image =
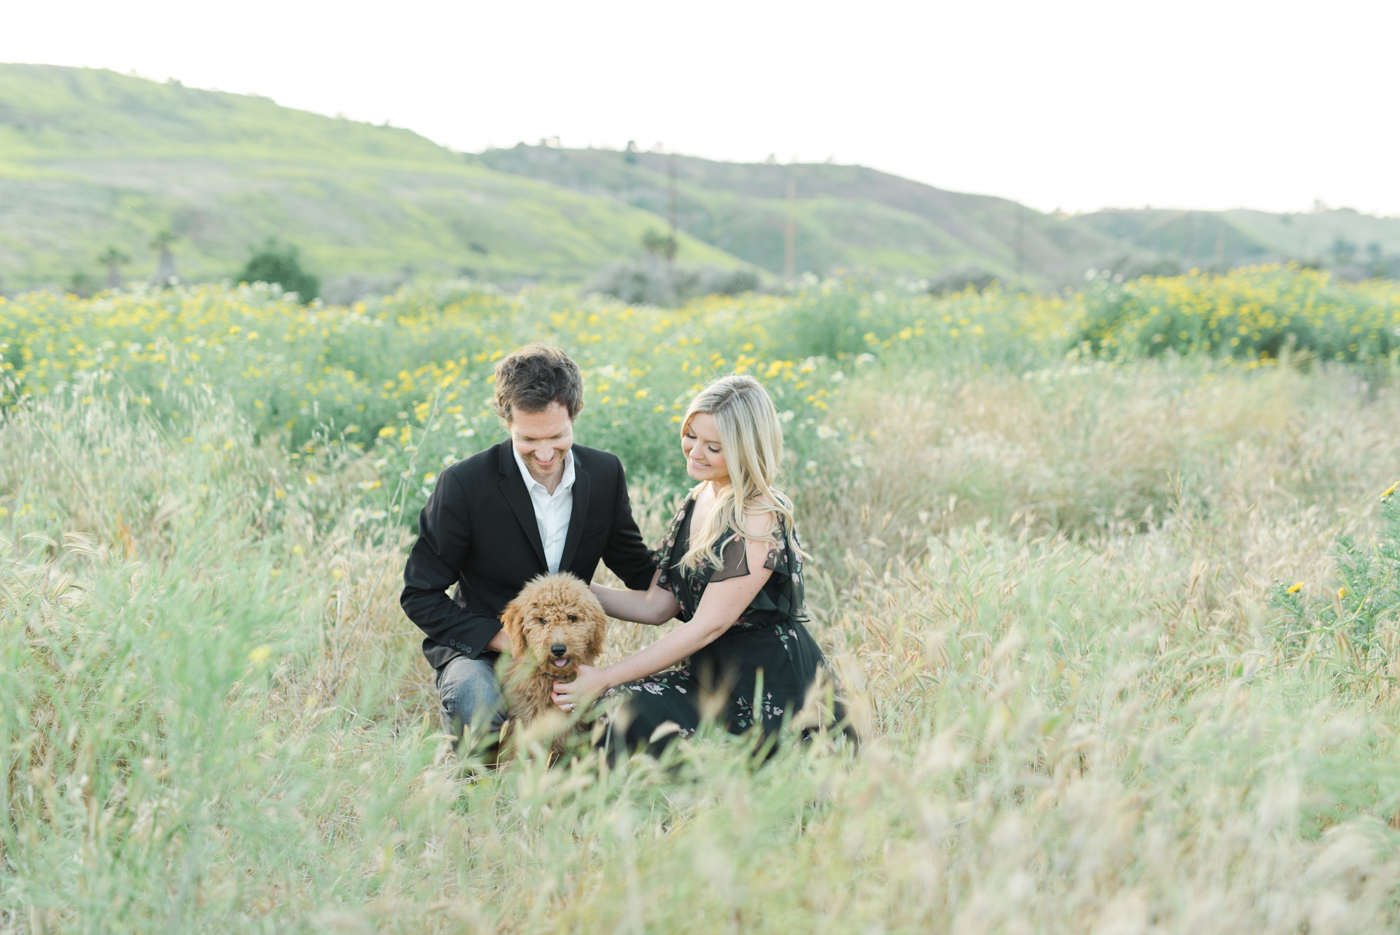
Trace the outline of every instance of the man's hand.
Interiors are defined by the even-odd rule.
[[[580,665],[576,676],[571,682],[556,681],[552,693],[552,701],[561,711],[571,714],[580,706],[585,707],[612,686],[603,668],[584,665]]]
[[[486,650],[489,651],[509,653],[509,641],[503,628],[495,634],[487,644]]]

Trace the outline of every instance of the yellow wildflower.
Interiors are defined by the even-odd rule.
[[[1300,591],[1303,586],[1303,582],[1299,581],[1290,586],[1287,590],[1287,594],[1294,594]]]

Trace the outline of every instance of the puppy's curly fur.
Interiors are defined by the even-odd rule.
[[[533,734],[532,725],[553,734],[551,749],[555,755],[561,754],[568,737],[561,712],[550,700],[554,682],[574,678],[580,664],[594,664],[602,650],[607,619],[602,607],[583,581],[570,573],[541,575],[530,581],[504,610],[501,618],[510,646],[511,657],[503,681],[513,729]]]

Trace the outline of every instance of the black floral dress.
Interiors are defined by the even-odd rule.
[[[737,621],[725,633],[674,668],[609,690],[606,695],[623,699],[609,717],[609,730],[604,742],[616,748],[620,740],[628,750],[644,746],[654,753],[675,738],[693,735],[706,713],[733,733],[742,733],[757,725],[765,735],[773,732],[802,707],[825,659],[806,628],[802,564],[793,544],[797,541],[780,518],[776,544],[770,548],[764,567],[773,573]],[[680,508],[655,556],[660,570],[659,585],[670,588],[680,605],[679,620],[689,621],[696,612],[707,584],[749,574],[744,540],[731,531],[722,541],[722,568],[714,569],[707,563],[687,572],[679,564],[689,547],[690,527],[695,500],[692,495]],[[626,734],[623,738],[612,736],[614,730]]]

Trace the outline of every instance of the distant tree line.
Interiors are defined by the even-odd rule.
[[[294,245],[280,243],[270,236],[263,244],[253,248],[247,261],[236,277],[239,282],[261,282],[280,285],[285,292],[295,292],[302,302],[309,302],[320,295],[320,278],[301,267],[299,248]],[[173,248],[179,237],[167,229],[162,229],[148,244],[157,254],[157,266],[150,284],[160,287],[173,286],[180,281]],[[132,257],[116,246],[110,244],[95,259],[106,270],[105,289],[119,290],[126,281],[121,270],[132,262]],[[68,284],[71,291],[83,297],[90,296],[105,285],[87,271],[79,270],[72,275]]]

